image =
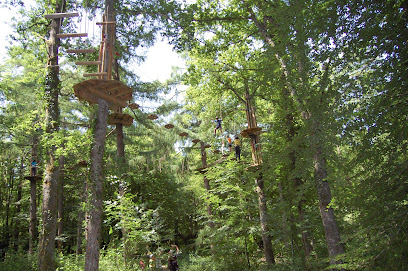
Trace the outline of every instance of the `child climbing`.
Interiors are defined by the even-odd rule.
[[[236,136],[234,140],[235,148],[235,156],[238,161],[240,161],[241,147],[240,149],[241,142],[238,136]]]
[[[216,135],[216,132],[218,128],[222,134],[222,129],[221,125],[222,119],[219,119],[217,115],[215,122],[214,120],[215,124],[216,122],[216,126],[214,130],[214,135]]]
[[[228,144],[229,152],[232,152],[232,140],[230,136],[228,134],[227,136],[227,140]]]
[[[31,176],[36,176],[37,174],[37,165],[38,165],[35,159],[31,162]]]

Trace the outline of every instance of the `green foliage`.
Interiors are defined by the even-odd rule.
[[[33,271],[37,270],[37,266],[36,257],[29,257],[28,259],[26,253],[22,252],[20,252],[16,253],[11,251],[7,253],[5,258],[0,263],[0,269],[3,271]]]

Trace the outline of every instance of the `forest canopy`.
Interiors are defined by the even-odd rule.
[[[408,270],[408,158],[407,143],[408,99],[407,93],[408,63],[408,4],[406,0],[384,1],[258,0],[224,1],[203,0],[191,1],[101,1],[37,0],[26,2],[5,1],[1,5],[19,13],[10,23],[13,29],[0,71],[0,270],[215,270]],[[146,58],[146,51],[163,39],[185,60],[185,68],[174,67],[171,78],[164,81],[143,81],[138,67]]]

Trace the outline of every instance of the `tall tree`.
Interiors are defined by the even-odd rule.
[[[55,261],[55,242],[57,227],[57,220],[58,216],[57,207],[57,202],[59,174],[58,158],[56,151],[58,147],[53,139],[56,135],[59,129],[59,105],[58,101],[60,89],[59,66],[59,61],[58,54],[60,42],[57,36],[60,30],[61,18],[54,18],[51,22],[49,38],[46,42],[47,47],[47,71],[44,89],[45,109],[45,131],[48,136],[46,141],[50,140],[52,142],[45,142],[50,145],[47,150],[48,157],[43,184],[42,221],[42,225],[39,244],[39,253],[38,270],[55,270],[56,266]],[[58,12],[65,9],[65,1],[55,3],[55,11]]]

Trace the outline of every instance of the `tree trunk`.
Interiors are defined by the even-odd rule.
[[[263,177],[260,172],[255,181],[256,185],[256,189],[258,196],[258,205],[259,209],[260,223],[262,235],[264,254],[267,265],[270,266],[275,263],[274,255],[272,246],[271,237],[269,233],[268,218],[268,214],[266,202],[266,198],[264,190],[264,182]],[[253,166],[260,166],[262,163],[262,157],[259,132],[254,134],[250,135],[251,150],[252,154]],[[248,128],[253,128],[257,127],[255,108],[251,103],[252,98],[249,93],[248,87],[245,85],[245,91],[246,113],[248,125]]]
[[[36,179],[31,177],[30,182],[30,210],[29,231],[29,242],[28,255],[32,255],[37,242],[38,235],[37,228],[37,217],[36,212],[37,208],[36,197],[36,186],[37,188]]]
[[[200,142],[201,153],[202,167],[203,169],[207,167],[207,157],[206,152],[204,146],[204,144],[201,140]],[[214,224],[212,220],[212,215],[213,215],[212,211],[212,207],[211,204],[207,204],[207,214],[210,220],[208,223],[208,225],[210,228],[214,228]],[[203,174],[203,179],[205,190],[206,188],[207,193],[210,193],[210,188],[209,179],[204,175]]]
[[[16,216],[16,221],[14,224],[14,250],[17,251],[18,251],[19,242],[20,224],[18,220],[21,212],[21,208],[22,190],[23,170],[23,161],[21,161],[19,173],[19,179],[17,195],[16,202],[16,213],[15,218]]]
[[[335,218],[333,209],[329,205],[332,199],[329,185],[326,180],[327,176],[325,161],[322,154],[322,150],[320,146],[318,146],[314,155],[314,166],[315,178],[319,202],[319,208],[325,233],[326,241],[328,249],[331,264],[341,263],[341,261],[338,261],[334,258],[339,255],[344,254],[344,247],[341,241],[340,235],[337,224]]]
[[[103,182],[104,178],[103,173],[103,158],[105,143],[109,104],[106,100],[99,98],[98,101],[98,109],[95,130],[93,146],[91,153],[90,184],[89,184],[91,192],[89,200],[89,219],[87,227],[87,241],[84,271],[97,271],[99,268],[99,256],[101,240],[101,234],[103,207]],[[103,71],[108,73],[107,79],[111,78],[111,66],[112,57],[109,48],[113,48],[114,43],[113,38],[114,25],[110,24],[103,25],[103,34],[106,26],[107,29],[105,39],[103,66]],[[114,0],[105,0],[105,17],[107,22],[115,21],[114,16]]]
[[[63,212],[63,201],[64,197],[63,197],[64,177],[64,170],[63,172],[64,166],[64,162],[65,158],[64,156],[60,156],[59,161],[60,174],[59,178],[58,191],[58,203],[57,201],[58,207],[58,216],[57,235],[60,237],[58,241],[58,250],[62,251],[63,245],[63,241],[61,240],[63,233],[63,225],[64,221]]]
[[[103,206],[102,198],[103,188],[103,158],[105,143],[106,132],[108,113],[108,102],[102,99],[98,99],[98,109],[93,146],[91,154],[91,173],[89,186],[91,194],[88,200],[89,206],[89,210],[88,214],[89,218],[87,228],[87,239],[85,263],[84,271],[97,271],[99,267],[99,257],[101,233],[101,229]]]
[[[56,146],[52,145],[47,151],[48,157],[48,161],[46,165],[45,177],[43,183],[42,221],[43,223],[40,237],[38,267],[38,271],[55,270],[55,242],[57,222],[57,197],[59,173],[59,169],[57,165]],[[51,23],[50,38],[46,41],[48,58],[47,63],[48,68],[45,83],[45,93],[44,97],[46,105],[45,119],[46,133],[51,135],[58,131],[59,117],[58,97],[60,85],[59,76],[58,55],[59,39],[55,36],[59,33],[60,19],[52,19]],[[61,4],[56,4],[56,12],[61,11]]]

